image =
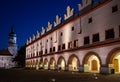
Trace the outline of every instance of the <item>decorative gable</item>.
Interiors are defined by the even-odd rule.
[[[82,0],[82,4],[78,4],[78,7],[79,11],[91,4],[92,4],[92,0]]]
[[[67,8],[67,14],[64,14],[64,20],[65,20],[74,15],[74,9],[73,8],[71,9],[69,5]]]
[[[45,33],[45,28],[43,26],[42,29],[41,35],[44,35]]]
[[[62,21],[61,20],[61,16],[60,18],[57,14],[56,19],[56,21],[54,23],[54,27],[55,27],[61,23]]]
[[[52,29],[52,25],[49,21],[48,24],[47,32],[51,30]]]

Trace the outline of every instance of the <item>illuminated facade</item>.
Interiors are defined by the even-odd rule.
[[[27,40],[26,47],[26,67],[41,69],[39,68],[55,70],[53,69],[61,70],[78,71],[85,72],[106,73],[110,73],[114,71],[116,73],[120,73],[120,0],[103,0],[99,3],[95,3],[91,0],[82,0],[82,6],[80,3],[78,6],[79,10],[79,14],[74,14],[74,10],[73,8],[71,9],[69,5],[67,8],[67,14],[64,15],[64,23],[61,22],[61,18],[57,14],[56,19],[54,23],[54,27],[49,21],[47,29],[46,30],[43,26],[42,29],[42,33],[38,32]]]

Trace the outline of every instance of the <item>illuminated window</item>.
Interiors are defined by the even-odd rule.
[[[89,36],[85,37],[84,38],[84,43],[85,45],[90,43]]]
[[[94,42],[98,42],[99,40],[99,32],[98,34],[94,34],[93,37],[92,41]]]
[[[58,51],[62,50],[61,49],[61,45],[58,46]]]
[[[65,48],[65,44],[63,44],[62,47],[63,51]]]
[[[88,19],[88,23],[92,23],[92,17]]]
[[[118,6],[116,5],[117,6],[113,6],[112,9],[112,13],[119,11],[118,10]]]
[[[73,26],[71,30],[74,31],[74,27]]]
[[[74,40],[74,47],[77,48],[78,46],[78,40]]]
[[[114,38],[114,29],[108,29],[110,30],[106,30],[105,35],[105,39],[109,39]]]
[[[72,47],[72,41],[68,43],[68,49],[71,49]]]
[[[53,52],[55,52],[55,47],[53,47]]]

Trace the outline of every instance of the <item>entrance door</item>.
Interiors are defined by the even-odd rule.
[[[92,71],[97,71],[98,69],[97,65],[97,61],[96,60],[92,60]]]
[[[115,72],[119,72],[118,60],[119,59],[114,59],[114,66]]]

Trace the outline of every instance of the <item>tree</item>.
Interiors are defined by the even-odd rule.
[[[25,53],[26,55],[25,50],[25,46],[22,46],[18,51],[17,55],[14,59],[14,61],[16,61],[19,67],[25,67]]]

